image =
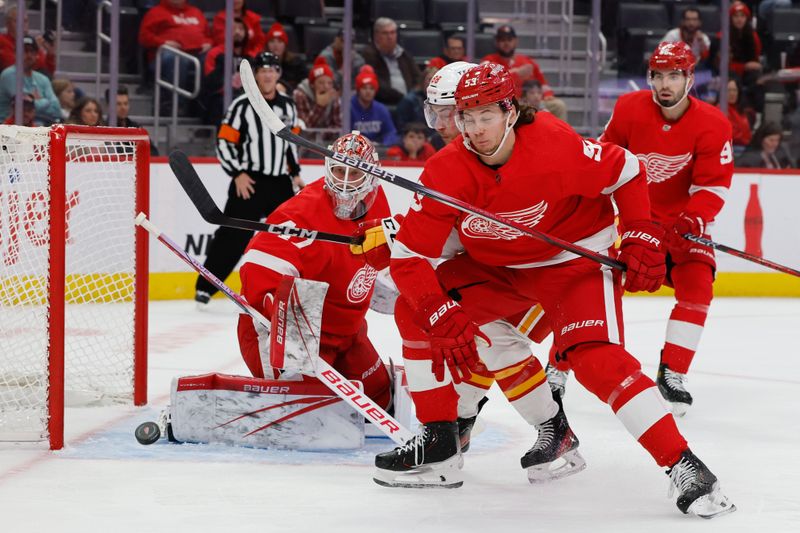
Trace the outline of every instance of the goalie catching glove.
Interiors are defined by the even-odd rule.
[[[437,381],[442,382],[445,378],[445,364],[449,368],[453,381],[457,384],[471,376],[471,370],[480,360],[477,349],[476,338],[490,346],[491,342],[456,302],[444,295],[436,295],[425,300],[419,308],[419,318],[422,327],[428,334],[431,347],[432,361],[432,370]]]
[[[666,275],[665,255],[663,248],[664,229],[651,221],[647,220],[639,220],[626,224],[625,231],[621,238],[619,260],[625,264],[627,269],[624,275],[624,288],[630,292],[644,291],[653,292],[660,288]]]
[[[388,267],[393,243],[404,217],[398,214],[393,217],[389,217],[382,219],[373,219],[360,222],[356,231],[352,236],[363,239],[360,245],[350,245],[351,254],[362,256],[367,264],[379,271]]]
[[[686,233],[696,236],[701,237],[705,235],[706,224],[703,218],[699,215],[695,213],[681,213],[675,222],[671,231],[667,235],[667,241],[670,247],[683,251],[688,251],[695,243],[683,237]]]

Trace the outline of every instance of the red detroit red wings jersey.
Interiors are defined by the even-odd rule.
[[[250,304],[263,312],[265,294],[274,294],[283,273],[306,279],[325,282],[330,285],[324,303],[321,329],[323,334],[347,336],[357,333],[368,309],[377,271],[364,263],[363,258],[352,255],[347,245],[315,240],[283,237],[259,231],[252,239],[245,253],[240,271],[243,287],[243,294]],[[338,219],[333,213],[331,201],[321,179],[304,188],[300,193],[277,208],[266,220],[271,224],[291,225],[308,229],[350,235],[354,233],[360,221],[391,216],[384,192],[380,189],[373,205],[364,217],[356,221]]]
[[[731,182],[733,172],[732,129],[728,120],[717,108],[691,97],[688,110],[676,121],[665,120],[659,106],[653,101],[650,89],[622,95],[617,102],[612,117],[600,139],[626,147],[646,164],[653,219],[669,227],[682,211],[700,214],[706,221],[712,221],[722,207]]]
[[[427,161],[420,180],[425,185],[478,207],[514,220],[524,225],[599,252],[605,252],[615,240],[614,215],[610,194],[643,173],[640,162],[632,154],[616,145],[585,140],[571,130],[569,126],[547,113],[539,113],[532,124],[519,126],[511,158],[496,170],[485,165],[459,142],[451,143]],[[428,198],[415,198],[398,233],[392,257],[392,275],[403,294],[408,290],[420,297],[439,289],[427,262],[419,257],[438,258],[451,232],[455,230],[466,252],[480,263],[500,266],[535,267],[567,261],[577,257],[522,233],[459,211]]]

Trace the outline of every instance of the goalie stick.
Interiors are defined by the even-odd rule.
[[[397,444],[403,445],[414,436],[411,432],[380,406],[364,394],[360,394],[358,385],[352,383],[322,358],[317,357],[315,372],[317,378],[338,396],[357,411]],[[139,213],[135,220],[137,225],[140,225],[236,304],[242,312],[250,316],[267,328],[271,328],[271,322],[259,312],[248,304],[244,298],[230,288],[184,251],[173,241],[159,230],[147,217],[144,213]]]
[[[363,237],[355,237],[288,226],[277,225],[230,217],[221,212],[202,182],[196,171],[186,155],[182,152],[176,150],[169,154],[169,165],[184,190],[204,220],[212,224],[231,227],[239,229],[259,231],[281,235],[352,245],[360,245],[363,241]]]
[[[688,240],[729,254],[741,258],[784,273],[800,277],[800,271],[771,261],[716,242],[705,238],[686,233],[682,237]]]
[[[374,164],[346,156],[312,142],[297,135],[274,113],[261,94],[248,61],[244,59],[240,64],[240,76],[245,94],[256,112],[275,135],[291,143],[304,147],[311,151],[340,162],[347,166],[364,171],[380,179],[394,184],[402,188],[430,198],[461,211],[521,232],[554,246],[610,267],[625,271],[627,267],[621,262],[556,237],[549,235],[472,205],[468,203],[389,172]]]

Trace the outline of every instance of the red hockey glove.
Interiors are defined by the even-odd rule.
[[[353,255],[363,256],[364,261],[377,270],[382,270],[388,267],[391,254],[391,247],[404,217],[400,215],[381,219],[373,219],[360,222],[356,231],[352,236],[357,237],[363,237],[362,243],[358,245],[350,245],[350,250]]]
[[[662,244],[664,235],[664,229],[649,220],[639,220],[625,225],[626,230],[621,239],[619,260],[627,266],[623,284],[624,288],[631,292],[643,291],[654,292],[662,285],[666,274],[665,257]]]
[[[429,333],[432,355],[432,369],[437,381],[444,381],[445,363],[449,369],[455,384],[457,384],[471,375],[470,370],[480,361],[476,344],[476,336],[490,346],[490,340],[480,331],[478,327],[455,301],[443,295],[431,298],[420,307],[421,317],[424,321],[424,329]]]
[[[681,213],[675,222],[672,229],[666,236],[667,240],[669,246],[683,251],[688,251],[695,243],[687,239],[683,238],[683,234],[689,233],[696,236],[703,236],[705,233],[706,224],[702,217],[694,213]]]

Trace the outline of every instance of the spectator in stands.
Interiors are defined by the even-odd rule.
[[[439,67],[429,66],[425,70],[421,85],[406,94],[397,106],[395,114],[396,119],[395,124],[398,130],[404,131],[407,124],[412,123],[420,123],[425,124],[424,103],[427,97],[426,91],[429,84]],[[428,135],[433,134],[435,130],[427,130]]]
[[[87,126],[100,126],[104,125],[102,118],[102,108],[100,102],[94,98],[90,97],[84,97],[79,99],[69,116],[66,123]]]
[[[496,30],[495,41],[496,52],[483,57],[482,62],[491,62],[500,64],[507,68],[511,74],[515,84],[517,98],[521,98],[523,83],[530,79],[537,79],[542,86],[544,107],[561,120],[566,120],[567,114],[567,108],[564,101],[555,97],[552,89],[535,60],[525,55],[516,53],[518,41],[516,33],[513,27],[509,25],[502,25]]]
[[[302,81],[293,92],[293,98],[296,105],[298,116],[304,123],[306,128],[316,128],[335,129],[329,140],[337,138],[342,125],[341,116],[340,96],[334,85],[334,75],[324,58],[318,57],[311,69],[307,79]]]
[[[23,97],[23,107],[22,122],[20,125],[28,127],[36,126],[35,119],[36,111],[35,104],[35,100],[32,94],[25,94]],[[3,124],[10,125],[15,124],[15,111],[12,106],[10,114]]]
[[[287,94],[291,94],[291,91],[303,80],[307,77],[308,71],[301,57],[288,50],[289,38],[282,24],[276,22],[271,26],[267,32],[267,51],[273,53],[281,59],[282,72],[281,80],[289,84]]]
[[[16,4],[11,4],[6,9],[5,13],[6,33],[0,35],[0,71],[15,64],[16,60],[16,22],[18,10]],[[54,43],[53,32],[51,31],[42,36],[35,37],[38,49],[36,61],[33,69],[52,76],[55,71],[55,61],[56,53]],[[27,10],[24,15],[23,27],[26,36],[29,32],[29,21]]]
[[[75,88],[72,82],[65,78],[58,78],[53,80],[52,81],[52,88],[59,102],[61,110],[61,122],[67,119],[76,102],[76,95]]]
[[[233,16],[236,21],[242,21],[246,27],[247,43],[245,51],[246,55],[252,57],[263,51],[266,45],[266,36],[261,27],[261,15],[254,11],[246,8],[245,0],[233,0]],[[225,29],[225,17],[226,11],[223,9],[216,13],[213,19],[210,32],[213,45],[216,46],[224,45]]]
[[[795,167],[795,163],[782,145],[783,131],[780,126],[771,122],[763,124],[755,133],[750,146],[736,161],[736,167],[755,168],[782,169]]]
[[[753,27],[750,8],[741,1],[736,1],[731,4],[729,12],[730,22],[730,53],[729,70],[735,73],[741,80],[741,91],[739,97],[742,108],[749,111],[763,110],[763,87],[758,84],[762,69],[760,58],[762,47],[760,39]],[[722,68],[719,64],[720,58],[718,53],[715,62]]]
[[[334,83],[337,88],[342,88],[343,57],[344,43],[343,31],[341,29],[334,38],[333,42],[321,51],[318,57],[324,58],[334,73]],[[357,74],[365,63],[363,56],[357,50],[351,50],[351,59],[352,65],[351,69],[352,75],[352,81],[354,81]]]
[[[379,102],[389,105],[395,105],[402,99],[404,95],[420,83],[422,75],[413,57],[398,44],[397,23],[388,17],[380,17],[373,24],[373,42],[364,49],[363,54],[366,63],[372,67],[378,78],[380,88],[376,98]]]
[[[541,111],[549,111],[542,105],[543,99],[543,92],[541,83],[537,79],[526,80],[523,84],[520,103],[524,103]]]
[[[249,35],[246,23],[242,18],[235,18],[233,25],[233,63],[234,71],[232,76],[225,72],[225,45],[221,44],[214,46],[205,57],[203,72],[203,80],[199,100],[204,110],[205,124],[218,125],[224,117],[224,90],[225,84],[230,84],[232,88],[232,97],[236,97],[242,93],[242,85],[238,68],[242,59],[250,59],[250,55],[245,52],[249,49]]]
[[[768,21],[773,12],[777,8],[789,8],[792,4],[792,0],[761,0],[757,9],[759,19],[763,21]]]
[[[202,11],[185,0],[163,0],[146,13],[142,21],[139,32],[139,43],[147,52],[147,58],[151,74],[155,69],[155,57],[157,49],[163,45],[167,45],[193,55],[202,61],[211,47],[211,40],[207,34],[207,21]],[[173,52],[167,51],[162,54],[162,78],[171,80],[177,64],[179,71],[179,85],[186,88],[193,68],[189,61],[181,60]],[[163,114],[170,111],[171,100],[162,94],[162,109],[158,111]]]
[[[36,122],[42,125],[48,126],[60,120],[61,110],[58,99],[53,91],[50,80],[43,73],[32,70],[38,59],[38,45],[32,36],[24,36],[23,41],[24,48],[23,67],[23,92],[34,96],[36,112]],[[14,107],[14,96],[16,92],[16,82],[17,78],[16,65],[11,65],[0,73],[0,117],[8,117],[10,109]]]
[[[682,10],[680,26],[667,32],[662,39],[663,42],[677,42],[682,41],[690,47],[695,57],[698,61],[698,65],[705,63],[709,57],[711,41],[709,37],[701,30],[702,24],[701,13],[696,7],[688,7]]]
[[[751,125],[746,114],[743,113],[739,104],[739,97],[740,89],[738,77],[733,76],[729,79],[727,88],[728,98],[728,111],[727,115],[732,127],[732,137],[734,152],[735,156],[741,154],[752,140],[752,136]]]
[[[406,124],[403,130],[402,144],[390,147],[387,151],[385,159],[390,160],[412,162],[423,162],[435,154],[436,151],[432,145],[428,142],[426,137],[428,130],[424,123],[414,122]]]
[[[111,105],[115,106],[116,113],[117,127],[121,127],[138,128],[142,126],[129,117],[130,109],[130,100],[129,91],[127,87],[121,84],[117,89],[115,100],[112,102],[110,99],[110,94],[107,88],[105,92],[105,101],[110,110]],[[113,126],[106,120],[105,122],[110,126]]]
[[[395,144],[399,141],[396,129],[392,121],[388,108],[374,99],[380,87],[380,83],[375,72],[370,65],[364,65],[356,78],[356,92],[351,99],[351,121],[350,130],[356,130],[375,143],[379,143],[387,146]]]
[[[116,108],[117,127],[137,128],[141,128],[140,124],[130,118],[130,100],[129,91],[126,86],[122,85],[118,87],[114,104]],[[159,155],[157,147],[150,139],[150,155],[155,156]],[[112,105],[109,96],[108,88],[105,92],[105,100],[108,106]],[[120,150],[124,153],[125,147]]]
[[[461,34],[454,34],[446,37],[443,53],[439,56],[432,58],[428,63],[428,67],[441,68],[448,64],[459,61],[466,61],[466,38]]]

